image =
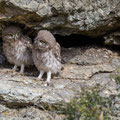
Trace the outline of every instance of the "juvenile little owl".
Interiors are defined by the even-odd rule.
[[[49,83],[51,79],[51,75],[52,73],[56,73],[59,72],[62,66],[61,61],[61,57],[60,53],[61,49],[59,44],[56,41],[54,37],[49,31],[45,30],[40,30],[38,33],[36,39],[35,37],[35,41],[33,45],[32,54],[34,63],[37,68],[40,72],[39,76],[37,77],[40,79],[41,79],[44,73],[47,72],[47,78],[46,82]]]
[[[16,26],[8,26],[10,27],[6,27],[3,31],[2,33],[3,45],[3,51],[9,63],[14,64],[14,68],[12,69],[16,70],[17,68],[17,66],[21,66],[20,73],[24,73],[24,68],[25,66],[33,64],[32,55],[32,44],[31,39],[27,36],[23,35],[22,32],[21,28],[20,28]]]

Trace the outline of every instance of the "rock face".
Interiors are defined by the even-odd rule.
[[[79,92],[80,95],[83,89],[91,90],[92,88],[100,86],[100,90],[99,94],[103,97],[107,97],[116,95],[120,95],[120,87],[119,78],[117,82],[110,74],[116,74],[116,70],[120,72],[119,68],[120,64],[120,57],[118,52],[114,51],[101,47],[94,46],[88,47],[66,48],[62,48],[62,58],[64,62],[64,68],[61,72],[59,76],[53,76],[50,86],[45,86],[43,80],[37,80],[38,72],[34,66],[27,69],[24,75],[20,75],[19,73],[12,70],[12,66],[8,64],[2,52],[2,44],[0,44],[0,120],[39,120],[61,120],[66,116],[55,113],[54,110],[58,110],[59,113],[59,107],[63,107],[67,103],[71,101]],[[55,34],[65,35],[76,34],[81,34],[96,37],[107,34],[106,33],[116,29],[120,26],[119,18],[120,16],[120,4],[119,0],[0,0],[0,37],[3,28],[10,24],[16,24],[21,26],[28,35],[34,36],[38,30],[43,29],[47,29],[51,31]],[[120,116],[119,97],[117,101],[117,109],[115,108],[116,116],[119,120]]]
[[[32,29],[30,33],[35,33],[32,31],[42,29],[47,29],[53,32],[54,34],[67,35],[76,33],[77,34],[81,34],[93,36],[98,36],[106,34],[106,33],[119,27],[120,25],[119,19],[120,15],[120,4],[118,0],[100,0],[102,1],[96,0],[47,0],[0,0],[0,29],[2,29],[6,24],[13,23],[25,24],[25,26],[29,28],[27,29]]]
[[[112,72],[113,74],[117,68],[118,71],[119,69],[120,61],[120,57],[114,52],[105,48],[90,47],[82,49],[84,48],[80,47],[82,48],[68,48],[70,49],[64,48],[62,50],[62,57],[65,62],[64,67],[59,76],[53,76],[50,86],[44,86],[44,82],[42,80],[38,80],[37,78],[38,72],[35,68],[34,66],[27,69],[24,75],[25,76],[20,75],[19,73],[12,70],[10,65],[6,63],[0,66],[0,104],[1,104],[0,108],[0,112],[1,114],[0,119],[7,120],[8,118],[17,120],[18,119],[24,120],[25,119],[34,120],[42,118],[44,120],[51,120],[51,119],[55,120],[64,119],[64,116],[62,116],[51,111],[55,109],[59,111],[59,106],[64,106],[64,104],[70,102],[77,94],[82,92],[82,89],[86,89],[89,90],[97,86],[100,86],[101,90],[100,91],[100,95],[104,97],[108,97],[112,95],[117,95],[120,93],[117,89],[117,85],[116,81],[112,78],[110,77]],[[118,117],[119,115],[119,110],[120,109],[116,110]]]

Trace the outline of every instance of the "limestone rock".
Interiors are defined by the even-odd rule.
[[[4,111],[6,112],[2,112],[2,114],[0,110],[1,115],[0,116],[0,120],[42,120],[40,119],[45,120],[61,120],[65,118],[64,115],[57,115],[55,112],[43,111],[33,107],[28,107],[30,108],[25,107],[27,108],[22,108],[18,110],[14,109],[10,110],[11,109]]]
[[[59,76],[53,76],[51,82],[49,86],[45,86],[44,83],[44,77],[43,75],[43,80],[39,80],[37,79],[37,75],[39,74],[37,70],[34,66],[30,66],[32,67],[26,69],[26,71],[24,75],[20,75],[19,73],[12,70],[12,66],[6,62],[6,63],[0,66],[0,119],[5,120],[9,119],[13,120],[13,119],[17,120],[21,119],[22,120],[35,120],[39,119],[48,120],[54,119],[55,120],[63,119],[65,117],[58,114],[54,113],[54,109],[59,111],[60,107],[64,107],[64,104],[69,103],[76,95],[81,94],[83,89],[90,90],[94,88],[95,87],[99,87],[100,85],[100,95],[104,97],[108,97],[112,95],[116,95],[120,92],[117,90],[118,86],[113,78],[110,77],[112,72],[113,74],[118,68],[117,72],[119,69],[120,61],[120,57],[116,55],[116,53],[106,49],[106,48],[89,47],[84,49],[82,47],[80,48],[71,48],[67,49],[67,48],[62,49],[62,57],[65,62],[64,67]],[[117,102],[116,104],[117,108],[119,108],[119,104]],[[119,112],[119,109],[114,112]]]
[[[86,48],[86,50],[81,48],[71,48],[68,50],[64,49],[62,52],[62,57],[63,59],[66,63],[63,65],[64,67],[59,76],[53,76],[50,86],[44,86],[44,81],[38,80],[37,79],[38,72],[35,68],[29,69],[31,68],[28,69],[24,76],[19,75],[19,74],[11,69],[6,69],[5,66],[1,66],[0,73],[0,102],[9,107],[17,107],[21,106],[34,105],[41,108],[52,106],[55,107],[56,105],[60,105],[62,103],[66,103],[70,102],[71,99],[74,98],[78,91],[80,92],[82,87],[81,80],[87,81],[92,79],[96,74],[105,73],[110,73],[116,70],[119,65],[120,58],[119,57],[115,59],[114,54],[113,52],[104,48],[103,49],[97,48]],[[78,81],[77,83],[75,82],[74,83],[71,81]],[[96,78],[94,80],[95,84],[96,82]],[[83,53],[85,54],[80,54]],[[102,76],[101,77],[103,80]]]
[[[63,59],[67,64],[64,65],[64,69],[61,74],[61,76],[65,79],[86,79],[86,80],[91,78],[94,75],[100,72],[111,72],[115,70],[118,65],[119,63],[119,59],[116,63],[117,65],[115,65],[115,62],[111,60],[114,55],[111,51],[104,48],[102,49],[95,47],[97,48],[89,48],[89,47],[84,49],[82,48],[74,48],[64,49],[64,54],[62,56]]]

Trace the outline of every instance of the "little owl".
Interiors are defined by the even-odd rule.
[[[38,79],[41,79],[44,73],[47,72],[47,78],[46,82],[49,83],[51,79],[51,75],[52,73],[56,73],[59,72],[62,66],[61,61],[61,57],[60,53],[61,49],[59,44],[56,41],[54,37],[49,31],[45,30],[40,30],[38,33],[36,39],[35,37],[35,41],[33,45],[32,54],[34,63],[37,68],[40,72],[39,77],[38,75]]]
[[[3,45],[3,51],[9,63],[14,64],[14,68],[12,69],[16,70],[17,68],[17,66],[21,66],[20,73],[24,73],[24,68],[25,66],[33,64],[32,55],[32,43],[31,39],[27,36],[23,35],[22,32],[21,28],[20,28],[16,26],[8,26],[10,27],[6,27],[3,31],[2,33]]]

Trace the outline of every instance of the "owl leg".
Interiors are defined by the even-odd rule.
[[[51,71],[47,72],[47,78],[46,82],[49,83],[50,83],[51,77]]]
[[[44,71],[42,70],[40,70],[40,75],[39,73],[38,79],[41,79],[44,73]]]
[[[17,65],[14,65],[13,70],[16,70],[17,69]]]
[[[24,67],[25,67],[23,63],[21,66],[20,73],[23,74],[24,72]]]

